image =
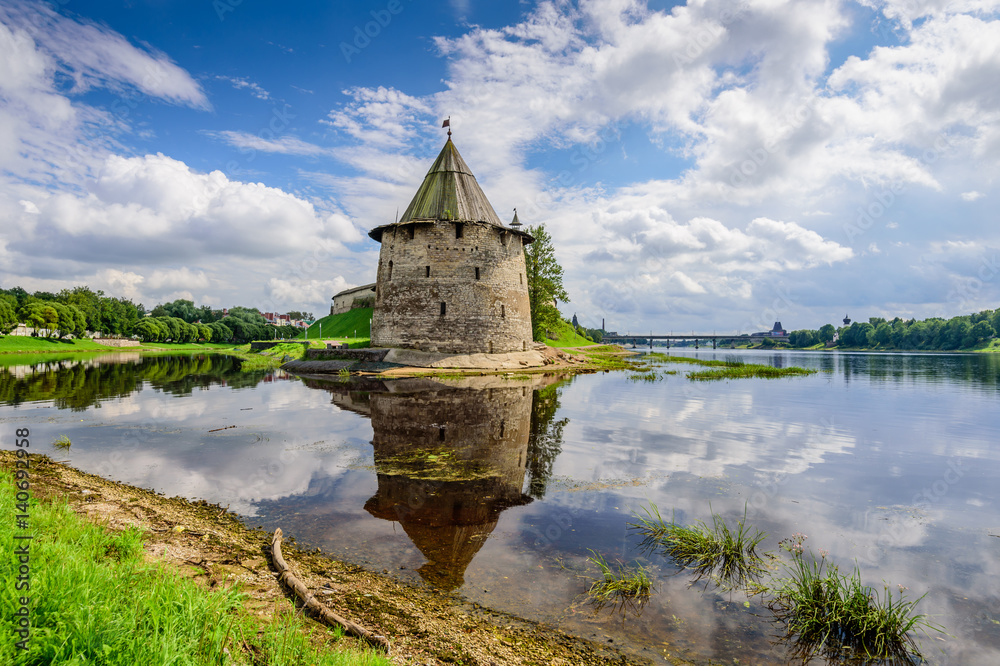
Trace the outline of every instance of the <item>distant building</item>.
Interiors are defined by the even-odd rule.
[[[376,291],[376,283],[371,283],[342,291],[332,297],[333,302],[330,312],[331,315],[341,314],[350,310],[355,307],[355,303],[367,299],[371,299],[373,303]]]
[[[782,328],[781,322],[775,322],[773,328],[769,331],[751,333],[749,337],[763,337],[780,338],[787,337],[788,334],[786,330]]]
[[[845,314],[845,318],[843,319],[843,323],[845,327],[850,326],[851,324],[851,320],[848,315]]]

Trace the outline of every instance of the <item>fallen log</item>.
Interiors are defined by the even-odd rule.
[[[279,573],[279,580],[287,585],[302,602],[305,607],[319,615],[323,621],[332,626],[341,626],[348,633],[364,640],[376,647],[383,648],[388,655],[390,651],[390,643],[385,637],[376,635],[369,630],[335,613],[328,608],[311,593],[305,585],[291,570],[285,561],[281,552],[282,531],[279,527],[275,532],[272,541],[272,556],[274,565]]]

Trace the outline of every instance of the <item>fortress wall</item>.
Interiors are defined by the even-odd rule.
[[[382,237],[372,329],[372,345],[458,353],[499,353],[526,350],[532,341],[530,316],[522,241],[521,236],[486,223],[429,222],[404,224],[385,230]],[[461,237],[456,237],[456,225],[461,227]],[[441,314],[441,303],[445,305],[445,314]]]

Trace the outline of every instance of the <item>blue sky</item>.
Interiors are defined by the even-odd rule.
[[[553,236],[571,300],[562,310],[588,325],[635,331],[755,331],[781,320],[787,329],[814,327],[850,316],[947,316],[1000,306],[996,197],[1000,138],[1000,2],[993,0],[809,0],[642,2],[329,2],[267,3],[233,0],[32,3],[0,0],[0,285],[51,290],[82,283],[147,305],[187,297],[201,304],[326,312],[334,292],[373,280],[378,246],[366,233],[404,209],[445,139],[440,120],[451,115],[455,141],[502,220],[516,207],[525,224],[544,223]]]

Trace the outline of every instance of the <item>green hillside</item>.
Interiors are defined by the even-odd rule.
[[[342,314],[323,317],[312,324],[306,331],[309,339],[320,339],[320,325],[322,325],[322,338],[345,340],[349,342],[351,347],[359,347],[368,346],[370,342],[370,324],[373,308],[358,308]],[[570,323],[560,320],[556,330],[557,337],[553,339],[546,339],[546,344],[553,347],[574,347],[591,345],[595,344],[576,333]]]
[[[319,339],[321,330],[323,339],[339,339],[348,341],[351,347],[368,346],[370,338],[370,322],[373,312],[373,308],[357,308],[341,314],[326,316],[316,321],[307,329],[306,334],[309,339]]]
[[[585,338],[578,334],[570,323],[560,320],[556,330],[556,339],[550,338],[545,340],[546,344],[552,347],[576,347],[581,346],[594,345],[595,343]]]

